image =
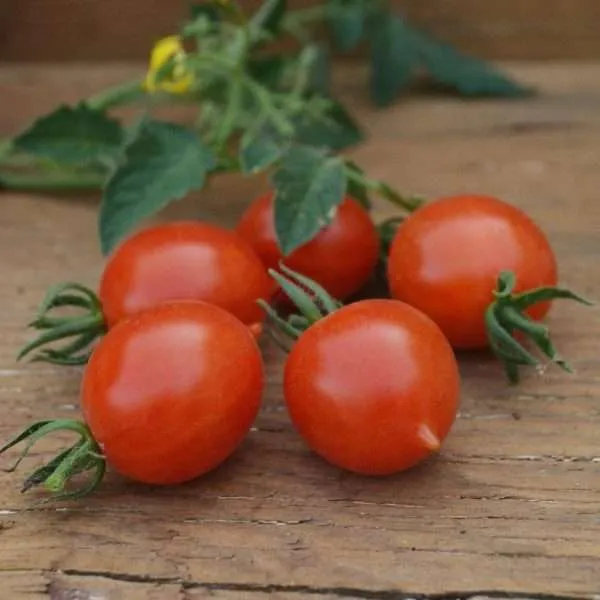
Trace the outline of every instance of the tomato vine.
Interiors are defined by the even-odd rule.
[[[266,0],[254,14],[248,14],[235,0],[210,0],[192,5],[189,20],[176,32],[159,41],[152,50],[147,74],[85,99],[74,106],[61,106],[0,147],[0,185],[9,188],[52,190],[102,188],[103,198],[99,218],[99,235],[103,253],[108,254],[135,226],[171,202],[205,186],[209,178],[222,172],[240,172],[247,176],[269,172],[278,197],[274,206],[279,222],[292,220],[295,210],[307,214],[302,231],[278,231],[280,245],[286,255],[318,233],[348,191],[356,197],[380,196],[408,212],[418,205],[383,182],[372,180],[356,165],[336,154],[362,141],[364,133],[348,108],[330,91],[331,51],[347,52],[364,43],[369,49],[371,98],[379,106],[387,106],[425,69],[433,81],[465,96],[525,96],[533,91],[507,77],[489,64],[463,54],[416,29],[381,0],[328,0],[307,8],[290,10],[285,0]],[[151,117],[155,106],[180,102],[198,108],[194,123],[168,123]],[[141,115],[132,123],[121,123],[108,112],[124,105],[138,106]],[[293,51],[282,53],[278,43],[289,37],[294,43]],[[293,182],[304,179],[319,182],[298,190]],[[331,33],[328,39],[316,35],[322,25]]]

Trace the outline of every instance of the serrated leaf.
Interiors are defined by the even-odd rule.
[[[346,189],[346,180],[343,161],[339,158],[330,156],[324,151],[306,146],[294,146],[284,156],[280,166],[273,176],[273,182],[275,189],[275,228],[279,245],[284,255],[288,255],[296,249],[309,241],[325,226],[331,222],[335,208],[343,201]]]
[[[204,186],[208,174],[216,165],[216,159],[211,150],[186,128],[171,123],[149,120],[143,120],[134,131],[134,136],[124,151],[123,161],[113,173],[106,185],[100,210],[99,225],[101,247],[104,254],[109,253],[119,241],[143,220],[158,212],[173,200],[181,198],[190,191]]]
[[[334,151],[338,151],[354,145],[363,140],[363,135],[359,126],[352,116],[341,103],[331,99],[331,108],[321,115],[306,114],[295,120],[296,129],[295,140],[301,143],[321,148],[327,148]]]
[[[530,95],[533,90],[520,84],[503,74],[490,63],[463,54],[448,44],[436,40],[421,32],[413,32],[413,36],[417,43],[417,51],[423,63],[433,80],[454,89],[459,93],[466,96],[519,97]]]
[[[273,132],[263,130],[257,134],[247,133],[242,139],[239,156],[242,171],[247,174],[251,174],[261,172],[274,163],[281,157],[285,150],[284,142]]]
[[[261,6],[253,16],[250,21],[250,28],[257,30],[265,30],[272,34],[277,34],[280,28],[281,23],[287,8],[287,0],[265,0]]]
[[[358,201],[367,210],[371,208],[371,201],[369,195],[368,189],[365,184],[354,178],[348,177],[347,180],[347,195],[348,195]],[[346,169],[360,176],[364,176],[365,172],[354,162],[350,160],[345,160]]]
[[[16,150],[64,164],[77,165],[98,161],[114,160],[118,153],[123,139],[123,131],[118,121],[109,117],[105,113],[90,108],[84,104],[80,104],[75,107],[63,106],[35,121],[30,128],[15,138],[13,143]]]
[[[355,48],[359,44],[363,37],[367,10],[365,0],[329,0],[328,4],[330,8],[328,20],[328,24],[332,34],[333,39],[339,49],[343,51],[349,51]]]
[[[374,17],[370,34],[371,40],[371,94],[374,101],[378,106],[385,106],[394,101],[401,90],[409,83],[418,59],[416,43],[412,31],[401,17],[383,12]]]

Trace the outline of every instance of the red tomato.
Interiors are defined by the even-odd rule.
[[[293,423],[310,448],[333,464],[354,472],[370,475],[387,475],[412,467],[438,449],[450,430],[457,413],[460,386],[458,368],[452,349],[440,330],[430,319],[412,307],[394,300],[367,300],[346,306],[319,321],[302,334],[291,350],[284,370],[284,394]]]
[[[230,314],[213,305],[191,301],[163,304],[120,322],[103,338],[93,353],[85,371],[82,388],[82,412],[91,432],[102,448],[108,462],[120,473],[137,481],[154,484],[176,484],[196,478],[219,465],[236,449],[250,428],[258,412],[263,386],[263,364],[257,345],[248,328]]]
[[[333,296],[341,300],[358,291],[371,275],[378,258],[379,243],[376,229],[366,210],[356,201],[347,197],[338,208],[335,217],[331,223],[319,232],[315,238],[295,251],[283,260],[286,265],[321,284]],[[237,227],[237,232],[251,245],[266,267],[276,269],[283,257],[277,242],[274,225],[273,194],[270,193],[256,199],[244,213]]]
[[[220,306],[247,324],[253,324],[263,320],[262,310],[256,303],[257,298],[269,299],[274,286],[260,261],[249,246],[235,234],[219,227],[199,222],[177,222],[150,227],[135,234],[119,246],[107,262],[100,284],[99,293],[105,319],[109,328],[124,318],[168,300],[199,300]]]
[[[484,318],[485,310],[493,299],[493,293],[499,273],[504,270],[513,270],[517,279],[517,291],[543,286],[555,286],[557,282],[557,268],[556,259],[547,239],[538,226],[520,209],[492,197],[464,195],[445,198],[428,204],[411,214],[400,226],[391,247],[388,264],[388,277],[392,296],[406,302],[419,309],[435,321],[455,347],[470,348],[487,346],[487,339]],[[549,310],[549,303],[542,303],[531,308],[527,313],[534,319],[542,319]]]

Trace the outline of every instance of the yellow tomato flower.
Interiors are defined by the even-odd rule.
[[[149,68],[145,81],[145,89],[151,93],[161,90],[174,94],[183,94],[189,91],[193,82],[193,75],[188,71],[183,63],[186,56],[185,51],[178,36],[168,36],[158,41],[151,52]],[[158,72],[170,59],[174,59],[174,66],[170,78],[164,78],[160,81],[156,81]]]

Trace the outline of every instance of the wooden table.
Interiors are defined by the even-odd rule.
[[[494,597],[597,598],[600,593],[600,310],[558,303],[550,318],[557,344],[578,369],[571,377],[553,368],[542,374],[531,372],[517,388],[506,386],[499,365],[486,354],[461,356],[464,385],[461,414],[439,457],[405,474],[387,479],[368,479],[340,472],[310,454],[292,429],[282,405],[280,386],[282,356],[274,347],[264,344],[269,376],[263,411],[246,443],[226,465],[202,480],[174,489],[143,488],[110,473],[99,493],[83,502],[25,512],[17,475],[0,473],[0,596],[7,600],[50,597],[55,600],[220,599],[442,599]],[[507,102],[463,102],[454,99],[412,96],[384,113],[370,109],[364,97],[360,71],[343,72],[339,88],[353,103],[372,137],[352,154],[368,171],[406,191],[434,196],[463,191],[494,193],[524,207],[548,232],[560,259],[563,282],[592,298],[600,299],[600,64],[547,64],[514,66],[514,72],[544,90],[536,100]],[[0,437],[4,439],[34,418],[75,417],[80,371],[14,362],[15,352],[31,334],[23,329],[47,287],[66,278],[94,285],[102,265],[95,235],[96,197],[47,198],[30,194],[1,193],[0,208]],[[80,67],[0,68],[0,130],[4,135],[15,131],[36,113],[122,78],[132,67],[99,67],[85,75]],[[163,216],[199,215],[231,225],[247,200],[264,183],[227,179],[218,181],[204,197],[193,196]],[[58,446],[59,439],[39,443],[33,463]]]

